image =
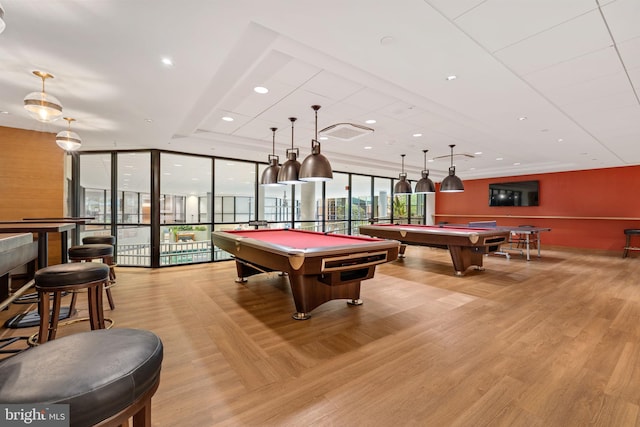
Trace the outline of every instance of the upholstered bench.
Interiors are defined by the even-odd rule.
[[[70,335],[27,350],[0,362],[0,402],[7,404],[69,404],[71,426],[119,426],[126,423],[133,416],[133,427],[151,426],[151,399],[158,387],[163,356],[163,346],[159,337],[149,331],[133,329],[113,329],[87,332]]]
[[[626,229],[625,228],[624,233],[626,236],[626,241],[623,254],[623,258],[626,258],[628,254],[628,251],[640,251],[640,247],[635,247],[631,245],[631,237],[634,236],[640,236],[640,229]]]

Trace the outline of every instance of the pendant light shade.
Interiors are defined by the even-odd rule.
[[[59,132],[56,136],[56,144],[60,147],[66,151],[74,151],[78,150],[81,146],[81,138],[76,133],[71,131],[71,122],[76,120],[72,118],[67,117],[63,118],[68,122],[68,130],[63,131]]]
[[[422,177],[416,185],[415,190],[415,194],[426,194],[435,193],[435,186],[431,179],[429,179],[429,171],[426,166],[427,163],[426,154],[429,150],[423,150],[424,156],[424,168],[421,173]]]
[[[1,4],[0,5],[0,34],[3,32],[6,26],[4,18],[4,10]]]
[[[62,106],[59,100],[55,97],[45,92],[45,79],[54,77],[51,74],[39,71],[33,71],[33,74],[41,78],[42,80],[42,92],[33,92],[27,95],[24,99],[24,106],[31,116],[37,120],[43,122],[51,122],[56,120],[62,116]]]
[[[411,194],[412,192],[411,186],[407,179],[407,175],[404,171],[404,160],[405,154],[402,154],[402,171],[399,175],[399,179],[394,186],[394,194],[398,195],[403,194]]]
[[[301,166],[297,159],[299,152],[298,148],[294,148],[294,122],[298,119],[294,117],[290,117],[291,125],[291,148],[287,150],[287,161],[282,166],[277,178],[278,183],[283,184],[297,184],[306,182],[299,179],[299,173]]]
[[[310,155],[306,157],[301,166],[299,174],[299,179],[303,181],[328,181],[333,179],[333,175],[331,166],[327,158],[321,154],[321,150],[320,143],[317,139],[318,132],[317,115],[317,111],[321,108],[318,104],[311,107],[315,112],[315,137],[312,141],[312,151]]]
[[[280,171],[279,161],[279,157],[275,153],[275,133],[278,128],[269,128],[272,132],[272,154],[268,156],[269,165],[263,172],[261,179],[260,185],[265,186],[278,186],[282,185],[278,182],[278,175]]]
[[[451,149],[451,165],[449,169],[449,174],[442,182],[440,188],[440,192],[463,192],[464,188],[463,184],[460,178],[455,175],[455,167],[453,164],[453,148],[456,145],[449,145]]]

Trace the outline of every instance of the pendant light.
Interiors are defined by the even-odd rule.
[[[78,150],[81,146],[81,138],[76,133],[71,131],[71,122],[76,120],[68,117],[63,117],[68,123],[68,130],[63,131],[59,132],[56,136],[56,144],[60,147],[66,151],[74,151]]]
[[[261,179],[260,185],[265,186],[279,186],[281,185],[277,180],[280,169],[279,162],[279,157],[275,153],[275,133],[278,128],[269,128],[272,132],[272,153],[268,157],[269,166],[264,170]]]
[[[294,117],[289,117],[291,124],[291,148],[286,150],[287,160],[282,166],[277,178],[278,183],[283,184],[298,184],[306,182],[299,179],[299,173],[301,166],[297,159],[299,152],[298,148],[294,148],[294,122],[298,119]]]
[[[460,178],[455,175],[455,167],[453,164],[453,148],[456,145],[449,145],[451,149],[451,165],[449,169],[449,174],[442,182],[440,186],[440,192],[463,192],[464,188],[463,184]]]
[[[317,115],[317,111],[322,107],[318,105],[312,105],[311,107],[315,112],[315,138],[313,139],[311,144],[312,150],[311,154],[306,157],[301,166],[299,174],[299,179],[303,181],[328,181],[333,179],[333,175],[331,166],[327,158],[321,154],[321,148],[320,143],[317,139],[318,132]]]
[[[33,71],[33,74],[41,78],[42,80],[42,92],[33,92],[27,95],[24,99],[24,106],[31,116],[37,120],[43,122],[51,122],[56,120],[62,116],[62,106],[59,100],[55,97],[45,92],[45,80],[48,78],[54,78],[54,76],[48,73],[40,71]]]
[[[427,168],[427,161],[426,154],[429,150],[422,150],[424,154],[424,168],[421,173],[422,177],[416,185],[415,190],[415,194],[426,194],[435,193],[435,186],[433,182],[429,177],[429,171]]]
[[[411,184],[406,180],[407,175],[404,171],[404,160],[405,154],[401,154],[402,160],[402,171],[399,175],[399,181],[395,183],[394,190],[394,194],[398,195],[407,194],[412,194]]]
[[[0,32],[1,34],[4,30],[6,26],[4,19],[4,10],[1,4],[0,5]]]

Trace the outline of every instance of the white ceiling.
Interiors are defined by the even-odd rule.
[[[315,124],[312,104],[319,104],[318,129],[344,122],[365,125],[365,120],[376,119],[373,133],[348,142],[330,138],[321,145],[335,170],[397,177],[403,153],[410,179],[419,179],[425,148],[428,158],[446,156],[428,164],[433,180],[440,181],[448,173],[450,144],[454,144],[457,175],[469,179],[640,164],[640,0],[327,0],[323,1],[233,0],[2,0],[7,28],[0,36],[0,125],[55,133],[66,128],[64,120],[45,125],[30,118],[21,104],[24,96],[42,86],[32,70],[47,71],[56,77],[46,82],[46,91],[62,100],[65,115],[78,120],[71,126],[83,139],[83,150],[154,148],[267,162],[272,140],[271,127],[277,127],[276,151],[283,163],[291,138],[290,116],[296,116],[295,143],[304,159],[309,152]],[[269,93],[261,96],[253,91],[254,86],[268,87]],[[162,57],[172,58],[174,66],[162,65]],[[234,122],[221,121],[222,116],[234,117]]]

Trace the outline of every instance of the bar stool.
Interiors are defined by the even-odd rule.
[[[83,238],[82,241],[83,244],[106,244],[110,245],[114,247],[116,243],[115,236],[107,235],[102,236],[88,236]],[[111,286],[115,285],[116,276],[115,271],[115,267],[116,265],[113,260],[113,255],[109,258],[105,258],[104,262],[108,264],[110,268],[110,274]]]
[[[87,295],[90,325],[92,330],[105,328],[105,321],[102,303],[102,288],[109,282],[109,267],[101,263],[69,263],[50,266],[37,271],[35,275],[35,287],[37,291],[39,300],[38,305],[38,311],[40,318],[37,342],[39,344],[55,339],[58,326],[61,303],[61,299],[64,292],[74,292],[69,310],[69,317],[74,313],[76,291],[87,288]],[[53,294],[53,307],[50,312],[49,294]],[[32,345],[36,343],[36,335],[29,340]],[[111,327],[113,322],[109,319]]]
[[[112,427],[128,425],[128,418],[133,417],[133,427],[151,427],[151,399],[159,386],[161,366],[163,357],[163,345],[159,337],[149,331],[134,329],[112,329],[79,333],[60,338],[0,361],[0,403],[9,404],[32,405],[49,413],[48,404],[69,404],[69,412],[66,417],[71,427],[99,425]]]
[[[628,254],[628,251],[640,251],[640,247],[635,247],[631,246],[631,237],[634,236],[640,236],[640,229],[626,229],[625,228],[624,233],[626,236],[626,243],[624,248],[623,257],[624,258],[626,258]]]
[[[101,260],[106,265],[109,267],[109,284],[105,285],[105,290],[111,311],[116,308],[110,288],[115,281],[115,271],[113,268],[113,244],[104,244],[92,243],[73,246],[68,249],[69,260],[73,262],[90,262],[97,259]]]

